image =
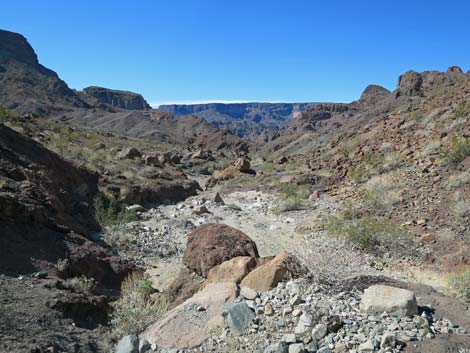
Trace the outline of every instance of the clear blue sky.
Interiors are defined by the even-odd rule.
[[[356,99],[368,83],[375,83],[393,89],[399,74],[411,69],[421,71],[433,69],[444,70],[451,65],[460,65],[465,71],[469,69],[470,49],[470,1],[395,1],[235,0],[166,0],[122,1],[11,0],[2,2],[0,14],[0,28],[23,33],[34,47],[42,64],[54,70],[73,88],[82,89],[90,84],[141,92],[150,103],[215,100],[284,101],[350,101]]]

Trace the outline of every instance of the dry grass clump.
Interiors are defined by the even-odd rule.
[[[431,140],[424,145],[421,151],[420,156],[422,158],[424,158],[434,154],[438,153],[441,148],[441,144],[442,145],[440,140]]]
[[[466,170],[466,171],[456,174],[450,176],[447,184],[447,188],[450,190],[456,189],[470,183],[470,170]]]
[[[96,286],[96,281],[92,278],[87,278],[87,277],[83,275],[81,276],[73,277],[65,280],[63,284],[64,287],[76,293],[91,293],[94,289]]]
[[[396,188],[397,182],[391,175],[379,175],[381,176],[376,176],[369,180],[365,185],[364,199],[363,199],[366,208],[372,211],[388,211],[401,202],[401,191]]]
[[[111,323],[113,331],[116,335],[121,336],[132,334],[138,335],[147,327],[170,309],[170,303],[167,297],[162,294],[154,294],[155,290],[152,286],[151,282],[147,276],[139,272],[133,272],[122,282],[121,289],[121,296],[113,305],[114,311],[112,315]]]
[[[470,267],[460,272],[449,275],[449,285],[459,298],[467,302],[470,302]]]
[[[445,151],[444,157],[447,162],[452,165],[456,165],[465,159],[470,156],[470,139],[462,136],[455,136],[450,140],[450,145],[446,152]]]
[[[285,185],[281,191],[279,197],[279,202],[273,211],[275,214],[279,214],[285,212],[304,209],[306,208],[309,195],[308,191],[306,189],[299,186],[289,185]]]

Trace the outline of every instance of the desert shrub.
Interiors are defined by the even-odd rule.
[[[384,166],[386,159],[384,155],[380,153],[368,153],[364,155],[361,164],[359,164],[350,170],[348,174],[351,180],[357,183],[362,183],[370,179],[371,176],[379,174],[384,171]]]
[[[470,138],[455,136],[451,139],[449,147],[445,153],[445,157],[446,161],[450,164],[458,164],[470,155]]]
[[[449,275],[449,283],[450,287],[454,290],[457,296],[467,302],[470,302],[470,268],[461,272]]]
[[[170,309],[169,301],[165,295],[161,294],[156,294],[147,275],[138,272],[134,272],[127,277],[122,283],[121,290],[121,296],[113,305],[113,312],[111,322],[112,330],[116,335],[121,336],[132,334],[139,334],[148,326],[155,321]]]
[[[387,253],[392,256],[412,255],[413,251],[411,245],[412,241],[401,227],[389,221],[376,219],[371,217],[353,218],[349,215],[330,216],[324,220],[324,225],[328,234],[343,237],[350,241],[361,250],[370,253],[381,255]]]
[[[464,117],[470,115],[470,103],[466,102],[459,104],[455,110],[454,111],[455,116],[460,117]]]
[[[400,193],[396,187],[396,183],[393,178],[388,175],[384,175],[380,176],[377,176],[369,180],[365,186],[365,190],[363,198],[364,203],[367,208],[372,211],[385,211],[389,210],[399,203],[401,199]]]
[[[448,185],[447,183],[447,188],[451,190],[456,189],[462,186],[470,183],[470,170],[468,170],[458,174],[452,175],[449,178]]]
[[[466,218],[470,217],[470,200],[462,199],[458,199],[460,200],[456,200],[452,207],[452,210],[457,221],[461,221]]]
[[[65,288],[77,293],[88,293],[92,292],[96,285],[96,281],[92,278],[87,278],[87,277],[82,275],[82,276],[73,277],[65,280],[63,284]]]
[[[95,195],[94,203],[97,217],[100,223],[105,226],[117,225],[134,221],[138,220],[136,213],[131,210],[127,210],[124,205],[121,204],[113,198],[107,195],[103,192],[100,192]]]
[[[300,210],[306,208],[306,201],[309,195],[308,191],[304,188],[299,186],[293,185],[285,185],[281,190],[279,197],[279,201],[277,205],[273,211],[277,214],[289,211]]]

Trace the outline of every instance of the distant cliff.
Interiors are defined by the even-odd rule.
[[[223,127],[228,129],[233,133],[239,136],[243,137],[251,135],[258,135],[266,131],[278,130],[285,127],[296,112],[302,112],[315,103],[233,103],[229,104],[215,103],[209,104],[181,105],[160,105],[159,110],[172,113],[176,117],[187,115],[195,115],[206,120],[216,127]]]
[[[151,108],[147,102],[142,95],[133,92],[118,90],[114,90],[106,88],[100,87],[92,86],[84,89],[83,92],[83,98],[88,101],[93,105],[104,104],[114,107],[129,110],[147,110]]]

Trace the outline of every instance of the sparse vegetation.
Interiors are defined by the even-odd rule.
[[[95,207],[98,219],[102,225],[107,226],[117,225],[134,221],[138,219],[136,214],[133,210],[128,210],[121,204],[112,197],[107,195],[103,192],[99,192],[95,197]]]
[[[382,220],[370,217],[355,218],[350,210],[349,211],[341,215],[328,217],[324,222],[325,228],[330,235],[345,237],[361,250],[378,255],[382,255],[386,253],[397,256],[408,255],[412,253],[411,240],[403,229],[399,226],[386,220]]]
[[[454,290],[457,296],[467,302],[470,302],[470,269],[468,268],[460,272],[449,275],[449,284],[453,291]]]
[[[460,117],[465,117],[469,115],[470,115],[470,103],[466,102],[462,102],[464,103],[459,104],[455,110],[454,111],[455,116]]]
[[[292,185],[287,185],[282,188],[279,197],[279,203],[273,211],[278,214],[285,212],[304,209],[306,206],[306,201],[308,198],[309,194],[306,189],[298,186]]]
[[[63,285],[68,289],[74,292],[79,293],[88,293],[92,292],[96,285],[96,281],[92,278],[87,278],[87,277],[82,275],[82,276],[73,277],[65,280]]]
[[[399,203],[401,198],[400,192],[396,187],[396,183],[390,175],[383,175],[381,176],[377,176],[369,180],[365,186],[364,201],[366,208],[372,212],[378,212],[387,211],[391,209]]]
[[[113,331],[116,335],[121,336],[131,334],[139,334],[149,325],[156,320],[162,315],[170,309],[169,300],[162,294],[155,294],[151,282],[147,276],[139,272],[134,272],[127,277],[123,282],[121,288],[121,297],[113,305],[114,310],[111,321]]]
[[[450,145],[445,154],[445,158],[448,163],[454,165],[458,164],[466,158],[470,156],[470,139],[462,136],[455,136],[450,140]]]

